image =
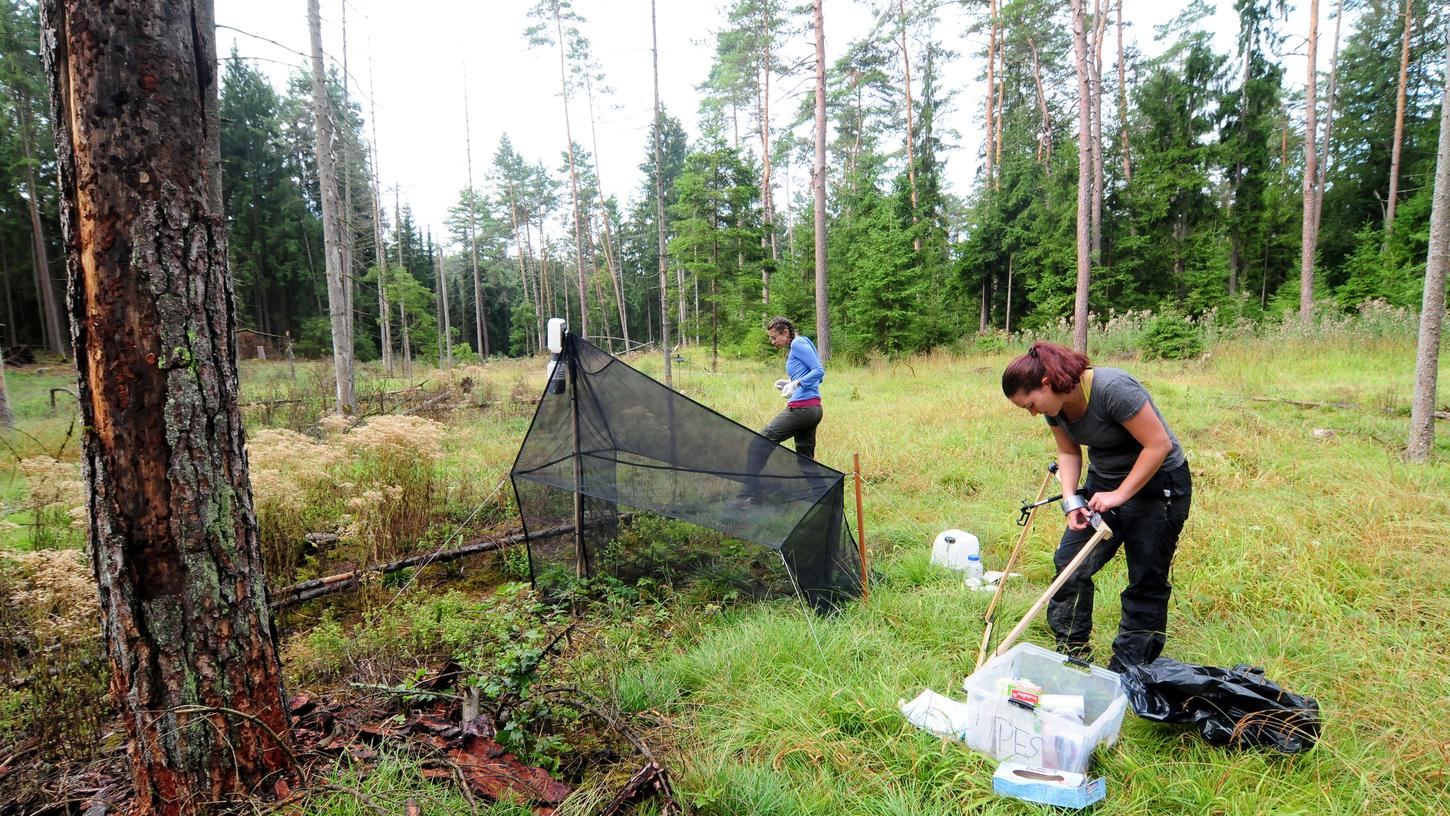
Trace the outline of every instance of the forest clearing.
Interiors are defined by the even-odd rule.
[[[1422,0],[984,0],[725,0],[718,5],[611,0],[396,4],[369,0],[14,0],[0,8],[0,800],[0,816],[199,816],[215,814],[1020,814],[1059,804],[1113,814],[1437,814],[1450,810],[1448,553],[1450,465],[1442,347],[1450,240],[1450,5]]]
[[[870,597],[826,618],[806,613],[797,599],[749,601],[732,575],[591,585],[570,638],[522,680],[510,750],[566,780],[576,791],[555,813],[595,813],[642,763],[616,733],[533,690],[572,686],[625,722],[670,773],[676,798],[691,813],[1034,813],[1033,807],[992,795],[990,759],[910,727],[894,704],[922,687],[954,689],[972,667],[987,596],[965,591],[958,575],[927,564],[932,535],[949,526],[978,534],[987,568],[1000,568],[1015,537],[1017,505],[1033,492],[1051,443],[998,394],[997,373],[1010,354],[971,345],[926,356],[832,368],[818,456],[848,471],[852,452],[862,456],[866,539],[875,576]],[[1317,748],[1298,756],[1209,747],[1190,730],[1127,718],[1118,745],[1098,752],[1094,771],[1109,779],[1100,813],[1439,813],[1450,803],[1443,772],[1450,758],[1437,712],[1450,693],[1450,657],[1441,634],[1450,623],[1450,592],[1432,565],[1450,556],[1450,477],[1443,434],[1431,467],[1406,465],[1395,450],[1405,421],[1412,320],[1387,309],[1305,331],[1295,323],[1253,336],[1216,335],[1202,359],[1136,360],[1142,322],[1125,320],[1093,340],[1109,359],[1129,359],[1176,425],[1199,480],[1198,500],[1176,560],[1167,654],[1193,664],[1257,664],[1288,689],[1319,699],[1325,727]],[[354,563],[436,551],[478,531],[517,529],[509,488],[501,487],[545,381],[540,358],[416,375],[430,395],[449,393],[422,419],[392,413],[431,400],[419,393],[345,435],[316,430],[317,415],[262,416],[266,400],[327,397],[327,373],[321,364],[253,363],[242,372],[263,553],[274,587]],[[540,646],[564,625],[560,616],[537,617],[527,589],[527,557],[520,547],[366,582],[360,590],[323,597],[279,614],[286,691],[322,700],[368,698],[398,714],[428,708],[431,699],[393,696],[454,658],[495,703],[520,646]],[[63,678],[1,692],[0,744],[17,746],[38,729],[58,759],[114,750],[117,724],[104,700],[96,632],[63,626],[66,610],[95,603],[70,508],[80,497],[11,458],[5,479],[7,577],[54,569],[75,577],[46,594],[8,580],[6,607],[23,611],[21,625],[66,643],[59,656],[32,665],[69,667]],[[448,780],[428,780],[429,757],[402,740],[371,745],[378,757],[316,765],[336,787],[315,786],[298,806],[312,814],[400,812],[412,801],[425,813],[529,813],[514,806],[474,804]],[[759,361],[725,360],[711,372],[706,349],[686,349],[673,370],[681,392],[751,426],[775,408],[774,369]],[[47,390],[64,384],[64,375],[11,369],[8,378],[22,436],[7,437],[29,463],[68,440],[75,413],[64,401],[51,418]],[[1056,527],[1045,522],[1029,538],[1021,583],[1006,593],[1005,619],[1015,620],[1051,577]],[[630,540],[667,566],[678,546],[709,531],[653,520]],[[1099,575],[1098,611],[1111,621],[1123,574],[1121,559]],[[316,531],[342,535],[299,556],[288,550]],[[346,440],[394,420],[392,442]],[[57,472],[77,481],[72,441]],[[376,380],[358,391],[398,391],[406,382]],[[1039,621],[1027,638],[1050,645],[1052,636]],[[630,362],[657,375],[658,360],[641,355]]]

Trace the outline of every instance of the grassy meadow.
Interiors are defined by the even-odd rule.
[[[1126,716],[1118,745],[1097,752],[1091,773],[1107,777],[1107,797],[1097,814],[1428,814],[1450,812],[1450,593],[1443,569],[1450,556],[1450,424],[1441,423],[1431,465],[1402,463],[1413,368],[1413,332],[1364,322],[1214,337],[1206,356],[1188,361],[1144,361],[1109,336],[1094,338],[1095,364],[1124,366],[1145,383],[1188,453],[1195,482],[1194,505],[1175,560],[1167,655],[1190,663],[1258,665],[1286,689],[1319,699],[1324,733],[1315,750],[1298,756],[1208,747],[1194,732]],[[1035,495],[1054,450],[1048,429],[1000,396],[999,372],[1022,342],[1018,339],[907,359],[830,364],[817,457],[842,471],[862,457],[866,539],[875,576],[869,599],[828,618],[809,615],[795,602],[692,601],[656,585],[607,595],[555,674],[632,714],[643,738],[659,752],[690,812],[705,814],[1030,814],[1049,810],[992,794],[993,760],[910,727],[895,707],[927,687],[957,698],[974,661],[988,599],[927,562],[931,540],[942,528],[960,527],[981,537],[986,569],[1000,568],[1017,537],[1017,505]],[[400,641],[477,645],[487,619],[502,620],[490,588],[520,573],[505,556],[483,578],[457,570],[391,595],[392,614],[314,603],[287,625],[286,664],[291,688],[323,687]],[[543,378],[540,359],[417,375],[437,385],[469,376],[475,383],[464,407],[438,420],[435,482],[427,497],[446,511],[422,537],[432,546],[478,519],[470,510],[487,504],[491,523],[507,523],[510,491],[494,492],[507,473]],[[722,359],[712,372],[707,349],[690,347],[673,370],[678,390],[747,425],[760,428],[781,405],[772,387],[781,363]],[[423,779],[404,758],[363,779],[340,766],[336,788],[310,799],[308,813],[370,813],[338,789],[366,790],[375,805],[417,798],[432,813],[470,812],[470,802]],[[49,417],[48,388],[69,386],[68,372],[7,371],[22,432],[4,434],[17,458],[54,450],[66,437],[70,413]],[[1047,513],[1030,533],[1021,579],[1007,594],[997,630],[1008,630],[1052,578],[1051,552],[1060,529]],[[277,400],[326,382],[322,364],[299,364],[297,386],[283,362],[244,367],[247,400]],[[16,551],[32,548],[26,497],[33,488],[13,460],[0,481],[7,527],[2,545]],[[1093,643],[1105,660],[1116,626],[1125,570],[1120,557],[1099,574]],[[540,748],[581,783],[558,813],[589,813],[619,772],[570,766],[567,747]],[[1050,647],[1052,637],[1040,619],[1024,638]],[[628,361],[657,377],[658,355]],[[359,391],[399,389],[404,384],[377,378]],[[59,459],[76,461],[73,435]],[[1441,364],[1442,394],[1450,384],[1450,366]],[[499,804],[493,813],[526,812]]]

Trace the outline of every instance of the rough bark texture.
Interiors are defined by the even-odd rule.
[[[814,196],[814,222],[816,341],[818,353],[823,361],[830,357],[830,348],[827,282],[826,203],[825,189],[826,141],[826,77],[825,42],[822,0],[813,0],[813,19],[815,38],[815,64],[816,76],[815,99],[815,159],[812,176]]]
[[[1077,240],[1077,275],[1074,314],[1074,349],[1086,354],[1088,326],[1088,300],[1091,271],[1090,238],[1090,204],[1092,179],[1091,126],[1091,102],[1084,0],[1072,0],[1073,38],[1079,99],[1078,175],[1076,236]]]
[[[211,194],[217,183],[211,149],[219,137],[205,116],[217,93],[211,4],[133,0],[104,4],[46,0],[42,5],[43,52],[51,86],[65,251],[83,427],[83,472],[89,489],[89,544],[97,578],[115,702],[123,714],[135,786],[134,814],[214,813],[222,802],[269,785],[291,769],[290,732],[261,561],[238,402],[232,285],[226,265],[223,213]]]
[[[1413,0],[1406,0],[1404,14],[1404,30],[1402,39],[1400,68],[1398,78],[1396,116],[1392,147],[1392,152],[1385,224],[1384,243],[1386,247],[1392,235],[1398,194],[1400,161],[1403,138],[1410,37],[1412,29],[1413,11]]]
[[[1313,319],[1313,291],[1316,248],[1317,244],[1314,226],[1315,202],[1314,192],[1316,173],[1316,92],[1317,88],[1316,63],[1318,0],[1311,0],[1307,58],[1305,147],[1305,163],[1302,182],[1302,207],[1300,305],[1301,320],[1306,324]]]
[[[309,0],[309,24],[311,44],[311,74],[316,145],[316,158],[319,175],[324,234],[324,255],[334,363],[336,406],[338,413],[355,411],[353,368],[353,350],[349,345],[347,301],[344,289],[341,233],[343,228],[332,148],[332,128],[329,98],[326,91],[318,0]]]
[[[1415,383],[1406,458],[1413,462],[1427,462],[1433,446],[1439,350],[1445,310],[1446,270],[1450,263],[1450,79],[1443,92],[1436,170],[1434,185],[1430,234],[1417,349]],[[1450,44],[1446,55],[1450,58]]]

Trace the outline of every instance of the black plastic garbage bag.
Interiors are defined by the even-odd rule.
[[[1298,753],[1312,749],[1320,733],[1319,705],[1316,700],[1289,692],[1264,677],[1262,668],[1239,665],[1231,669],[1187,664],[1161,657],[1150,664],[1130,666],[1121,674],[1123,689],[1135,713],[1142,718],[1163,722],[1197,724],[1204,739],[1214,746],[1266,746],[1285,753]]]

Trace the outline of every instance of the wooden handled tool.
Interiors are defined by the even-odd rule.
[[[995,621],[995,613],[1006,583],[1018,561],[1019,557],[1037,510],[1041,506],[1057,472],[1057,465],[1054,461],[1049,467],[1038,494],[1033,503],[1029,505],[1023,521],[1023,529],[1010,555],[993,596],[984,614],[985,627],[976,662],[976,668],[980,668],[985,659]]]
[[[1040,598],[1036,601],[1023,618],[1002,642],[994,653],[994,657],[1004,654],[1045,606],[1051,598],[1075,573],[1100,542],[1112,536],[1112,529],[1094,512],[1092,521],[1096,531],[1092,538],[1082,547],[1078,553],[1061,571],[1057,577]]]

